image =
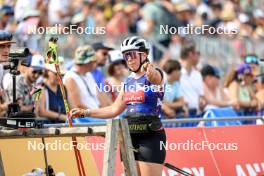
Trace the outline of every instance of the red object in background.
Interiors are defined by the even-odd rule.
[[[245,126],[200,128],[166,128],[167,140],[166,146],[167,152],[166,162],[167,162],[196,176],[257,176],[264,173],[264,142],[263,138],[264,132],[264,125],[249,125]],[[103,154],[103,150],[97,151],[92,151],[100,173],[102,172]],[[162,176],[176,176],[181,174],[164,167]],[[88,137],[87,141],[90,143],[104,143],[104,138],[100,137]],[[121,167],[119,153],[117,151],[118,157],[117,155],[116,174],[117,176],[121,175]]]

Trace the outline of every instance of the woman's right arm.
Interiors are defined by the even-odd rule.
[[[85,109],[83,112],[83,109],[77,108],[71,110],[71,112],[70,112],[72,117],[79,117],[82,115],[89,117],[102,118],[113,118],[120,114],[125,110],[126,106],[125,102],[123,100],[124,91],[122,87],[121,91],[118,96],[114,103],[111,105],[106,107],[95,109]]]

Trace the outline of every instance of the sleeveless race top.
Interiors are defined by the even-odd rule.
[[[145,74],[138,78],[135,78],[135,74],[133,72],[127,79],[124,84],[124,94],[123,99],[125,102],[127,106],[126,113],[129,114],[134,113],[138,113],[146,115],[156,116],[160,116],[161,111],[161,107],[164,94],[164,85],[162,86],[155,85],[148,81]]]

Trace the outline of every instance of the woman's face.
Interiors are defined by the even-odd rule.
[[[49,78],[50,82],[55,83],[57,83],[57,80],[56,73],[52,72],[53,71],[48,71],[48,80]]]
[[[140,56],[142,60],[142,62],[146,59],[147,55],[146,53],[137,51],[128,51],[124,53],[123,54],[125,59],[127,63],[127,65],[132,71],[136,71],[139,68],[140,64]]]

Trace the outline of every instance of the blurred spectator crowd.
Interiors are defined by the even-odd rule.
[[[61,91],[57,80],[55,67],[51,64],[45,64],[45,51],[47,42],[46,38],[52,35],[52,31],[47,30],[45,34],[35,34],[29,28],[33,26],[40,27],[49,27],[56,26],[57,30],[62,31],[71,25],[75,27],[88,28],[89,34],[80,35],[76,32],[59,41],[59,49],[63,48],[70,53],[65,57],[60,57],[60,61],[67,98],[70,108],[96,108],[111,105],[117,96],[122,83],[129,73],[121,53],[118,49],[123,36],[140,35],[148,39],[152,45],[150,57],[155,64],[163,69],[166,74],[166,86],[171,88],[165,93],[162,107],[163,111],[162,118],[169,118],[202,117],[207,110],[218,108],[231,107],[240,116],[256,116],[264,113],[264,83],[262,55],[258,55],[254,50],[250,52],[245,51],[239,42],[235,43],[232,47],[238,52],[238,58],[232,58],[234,63],[223,70],[219,66],[220,60],[209,63],[203,58],[203,54],[199,50],[200,46],[193,40],[192,36],[184,33],[164,34],[160,32],[160,26],[181,27],[191,24],[195,26],[208,25],[216,28],[223,27],[230,31],[238,29],[238,34],[228,35],[214,35],[206,33],[202,35],[211,38],[220,38],[227,41],[237,39],[251,39],[263,41],[264,37],[264,2],[255,0],[162,0],[158,1],[150,0],[127,1],[109,0],[10,0],[0,0],[0,29],[13,33],[16,44],[13,45],[28,47],[33,54],[30,63],[30,67],[19,66],[20,74],[17,78],[17,99],[23,111],[33,111],[40,117],[48,118],[54,122],[62,122],[66,120],[66,113]],[[9,104],[12,100],[12,78],[8,71],[3,71],[2,65],[0,70],[1,78],[1,101],[0,110],[1,116],[5,116]],[[43,88],[39,100],[34,99],[33,92],[39,87]],[[0,44],[0,52],[5,50],[4,44]],[[98,35],[100,39],[92,39]],[[245,124],[253,122],[245,121]]]

